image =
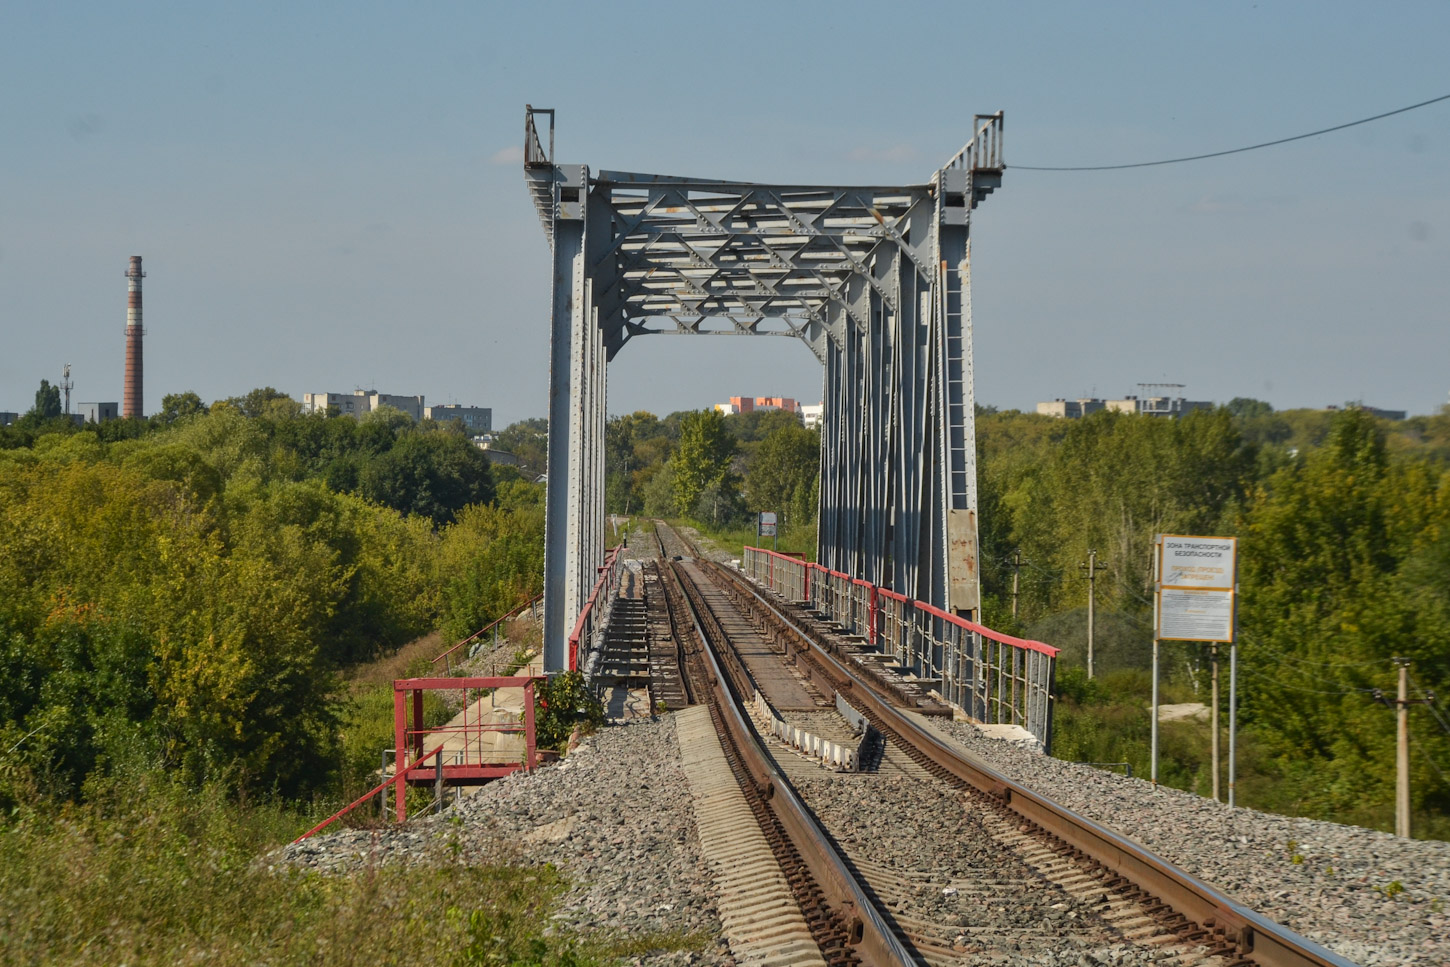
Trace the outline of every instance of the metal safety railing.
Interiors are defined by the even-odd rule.
[[[506,621],[516,617],[541,602],[544,594],[540,592],[508,613],[496,619],[471,635],[461,640],[431,660],[431,664],[435,665],[444,660],[448,674],[452,674],[454,657],[459,650],[483,639],[493,631],[494,645],[498,644],[499,630]],[[471,657],[473,652],[472,648],[464,657]]]
[[[578,618],[568,641],[568,667],[571,672],[579,669],[579,648],[582,641],[587,647],[593,643],[597,632],[601,632],[607,619],[608,605],[617,587],[623,560],[621,553],[624,545],[618,545],[607,554],[604,564],[598,568],[599,576]]]
[[[526,104],[525,155],[524,162],[526,167],[546,167],[552,165],[554,152],[554,127],[555,111],[551,109],[536,109]],[[548,150],[543,147],[535,117],[548,116]]]
[[[1004,167],[1002,155],[1003,111],[994,114],[974,116],[974,131],[972,139],[947,162],[946,168],[963,167],[970,171],[999,171]]]
[[[410,774],[421,772],[425,763],[430,759],[437,761],[437,757],[444,747],[440,745],[418,759],[405,769],[395,774],[292,841],[295,844],[312,836],[353,811],[363,804],[397,784],[406,781]],[[400,794],[397,798],[401,801],[404,797]]]
[[[1016,724],[1034,735],[1050,752],[1056,660],[1060,650],[1042,642],[1012,637],[896,592],[812,562],[760,548],[745,547],[741,569],[757,582],[792,602],[806,606],[849,633],[857,635],[929,685],[978,724]]]
[[[505,776],[521,769],[533,770],[538,764],[535,721],[535,685],[541,679],[530,676],[427,678],[402,679],[394,681],[395,773],[409,772],[424,758],[423,747],[436,744],[441,783],[478,782]],[[461,712],[444,725],[430,727],[424,725],[424,694],[429,691],[461,691]],[[521,688],[520,708],[498,704],[493,698],[499,689]],[[397,796],[396,819],[406,821],[406,796]],[[522,734],[524,742],[521,749],[498,738],[510,734]]]

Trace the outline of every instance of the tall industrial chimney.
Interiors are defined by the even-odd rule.
[[[142,279],[146,276],[142,269],[142,256],[130,256],[128,271],[124,274],[129,279],[126,336],[126,352],[122,417],[127,418],[141,418],[143,414],[143,364],[142,339],[144,332],[142,321]]]

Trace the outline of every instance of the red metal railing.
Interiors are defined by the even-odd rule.
[[[420,771],[425,762],[439,754],[444,747],[440,745],[414,762],[411,766],[395,774],[334,814],[293,841],[294,844],[306,839],[317,833],[390,787],[404,781],[410,773]]]
[[[478,640],[501,626],[504,622],[513,618],[542,601],[543,597],[542,591],[503,616],[491,622],[476,632],[455,644],[444,652],[430,660],[435,665],[440,661],[445,661],[447,670],[451,675],[452,669],[452,656],[460,649]]]
[[[608,553],[602,566],[598,568],[599,576],[579,616],[568,640],[568,668],[572,671],[578,670],[578,654],[581,641],[588,646],[597,630],[602,626],[606,604],[613,595],[623,563],[622,552],[623,546],[619,545]]]
[[[412,772],[423,757],[425,738],[438,739],[443,782],[476,781],[502,777],[520,769],[532,770],[537,764],[534,706],[534,686],[539,679],[529,676],[498,677],[428,678],[403,679],[394,681],[396,773]],[[453,691],[462,690],[463,711],[443,727],[423,727],[423,698],[426,691]],[[513,718],[507,708],[484,709],[481,694],[503,688],[523,688],[522,721]],[[526,741],[521,762],[518,750],[500,751],[485,748],[484,737],[491,733],[523,733]],[[399,795],[397,799],[396,820],[406,821],[406,797]],[[410,750],[416,758],[408,762]]]
[[[924,602],[821,565],[760,548],[745,547],[741,567],[754,580],[790,600],[805,605],[894,658],[897,663],[934,686],[944,698],[962,708],[968,716],[981,723],[1008,723],[1023,726],[1050,749],[1055,662],[1060,650],[1044,643],[1006,635]]]

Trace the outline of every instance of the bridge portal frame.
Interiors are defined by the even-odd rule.
[[[524,174],[553,253],[546,524],[544,657],[547,674],[567,668],[567,638],[585,602],[604,554],[604,445],[608,361],[635,335],[781,335],[802,340],[824,365],[818,559],[821,564],[976,621],[980,609],[970,275],[970,212],[1001,183],[1003,114],[976,115],[971,139],[923,184],[900,186],[835,186],[768,184],[588,169],[554,162],[554,111],[526,106]],[[916,659],[915,674],[949,684],[956,663],[938,649]]]

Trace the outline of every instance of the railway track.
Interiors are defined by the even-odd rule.
[[[1106,829],[1075,816],[985,767],[931,729],[917,712],[897,708],[912,701],[883,688],[812,616],[770,600],[734,570],[696,559],[692,546],[664,524],[655,525],[662,561],[657,577],[688,672],[683,678],[711,696],[710,711],[726,758],[746,795],[826,963],[891,963],[1040,962],[1034,956],[1076,964],[1107,950],[1110,963],[1285,967],[1345,965],[1343,960],[1242,907]],[[781,719],[833,742],[859,738],[864,723],[880,737],[875,754],[861,753],[851,769],[829,770],[776,742],[762,742],[742,709],[758,693]],[[836,711],[838,695],[852,708],[849,719]]]

